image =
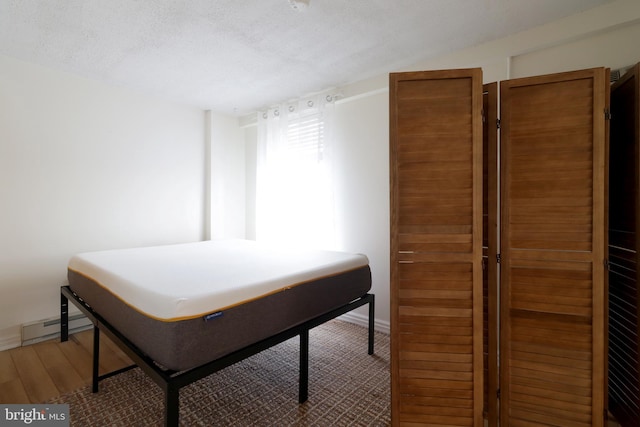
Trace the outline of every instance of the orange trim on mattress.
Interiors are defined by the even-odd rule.
[[[109,288],[93,278],[79,271],[69,268],[67,269],[93,282],[118,299],[124,304],[141,314],[155,320],[169,323],[172,322],[195,319],[210,314],[224,311],[277,293],[285,291],[303,284],[318,280],[337,276],[341,274],[347,273],[361,269],[368,266],[366,263],[365,265],[347,270],[318,277],[300,282],[295,283],[261,295],[256,297],[250,298],[221,308],[194,315],[176,317],[172,318],[161,318],[145,312],[134,306],[119,296],[112,292]]]

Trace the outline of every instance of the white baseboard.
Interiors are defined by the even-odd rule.
[[[0,351],[8,350],[14,348],[21,347],[21,335],[19,326],[16,327],[4,329],[5,330],[0,331]]]
[[[48,318],[22,325],[21,342],[22,346],[28,345],[56,338],[60,336],[61,326],[61,319],[59,315],[56,317]],[[91,322],[81,311],[76,313],[69,313],[68,320],[68,332],[70,335],[74,333],[89,329],[93,326]]]
[[[353,312],[350,312],[338,317],[338,319],[346,321],[352,323],[357,324],[361,326],[368,327],[368,316]],[[374,324],[374,328],[375,330],[386,334],[390,334],[390,323],[379,319],[375,319]]]
[[[40,342],[57,338],[60,336],[60,317],[54,317],[11,327],[0,330],[0,351],[7,350]],[[69,313],[68,333],[71,334],[92,328],[92,324],[86,316],[79,311]]]

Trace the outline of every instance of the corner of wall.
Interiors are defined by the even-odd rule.
[[[368,327],[368,316],[353,311],[338,317],[337,319],[340,320],[359,325],[359,326]],[[374,322],[374,329],[379,332],[390,334],[390,322],[388,321],[376,318]]]
[[[212,112],[208,110],[204,112],[204,124],[205,128],[204,133],[205,141],[205,173],[204,196],[204,240],[210,240],[212,236],[212,223],[211,219],[212,209],[211,203],[212,175],[211,167],[212,163],[211,157],[212,149]]]

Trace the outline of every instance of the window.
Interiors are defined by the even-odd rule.
[[[318,247],[331,247],[334,242],[334,223],[329,134],[332,103],[325,98],[316,97],[289,104],[282,105],[260,114],[258,138],[257,211],[257,239],[288,244]]]

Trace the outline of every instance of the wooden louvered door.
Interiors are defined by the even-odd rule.
[[[391,334],[392,422],[394,426],[436,425],[441,426],[482,426],[483,395],[482,298],[482,74],[480,69],[431,72],[394,73],[390,75],[391,271]]]
[[[484,84],[483,103],[483,243],[483,330],[484,396],[484,416],[488,421],[490,426],[496,426],[498,417],[497,409],[498,367],[498,317],[498,295],[497,264],[496,260],[498,247],[497,241],[498,195],[498,183],[497,152],[498,148],[497,107],[498,103],[497,94],[497,83]]]
[[[554,426],[603,426],[605,413],[606,316],[606,238],[605,229],[607,129],[605,123],[605,110],[608,100],[608,69],[593,69],[574,72],[505,81],[501,83],[501,255],[500,424],[511,427],[541,425]]]
[[[640,425],[640,318],[639,314],[640,298],[638,284],[638,257],[639,237],[638,230],[640,218],[639,200],[640,182],[639,156],[640,116],[639,106],[640,90],[640,65],[636,65],[612,86],[611,93],[610,160],[609,197],[609,376],[609,409],[622,426],[629,427]]]

